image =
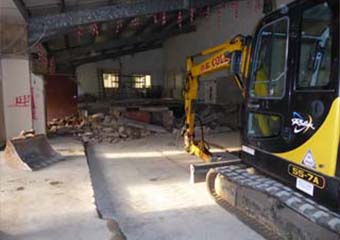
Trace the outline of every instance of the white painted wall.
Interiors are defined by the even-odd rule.
[[[3,90],[3,101],[4,109],[6,134],[7,138],[11,138],[17,136],[21,130],[27,130],[31,129],[33,125],[32,120],[31,102],[30,95],[31,97],[30,79],[29,60],[24,58],[2,58],[1,61],[2,74],[1,78]],[[16,106],[16,98],[22,96],[29,96],[29,103],[25,106]]]
[[[150,74],[152,79],[152,86],[163,86],[163,74],[164,76],[163,68],[164,66],[163,59],[164,61],[162,49],[156,49],[154,50],[148,51],[131,55],[124,56],[116,60],[107,60],[94,63],[87,64],[80,66],[76,69],[76,72],[78,84],[78,93],[89,93],[97,95],[99,88],[98,78],[97,71],[101,69],[120,71],[121,75],[144,74]]]
[[[33,127],[36,133],[39,134],[46,134],[46,120],[45,103],[44,82],[43,76],[39,75],[31,74],[31,81],[32,91],[34,102],[34,107],[32,103],[32,112],[35,114],[32,114],[33,122]]]

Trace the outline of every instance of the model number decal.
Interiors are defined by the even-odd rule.
[[[305,180],[311,183],[317,187],[321,189],[323,189],[325,186],[325,181],[324,177],[320,176],[309,171],[298,167],[290,164],[288,167],[288,173],[292,176]]]

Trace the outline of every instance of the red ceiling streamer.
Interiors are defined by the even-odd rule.
[[[44,49],[41,43],[40,42],[37,46],[37,54],[39,59],[41,59],[44,55]]]
[[[97,23],[93,23],[91,27],[91,32],[94,37],[97,37],[99,34],[99,28]]]
[[[255,5],[255,11],[257,12],[261,11],[261,1],[260,0],[256,0]]]
[[[41,43],[38,44],[36,49],[37,49],[38,60],[43,66],[47,66],[48,64],[47,54],[45,49]]]
[[[237,1],[233,1],[231,4],[232,10],[233,8],[234,18],[236,18],[236,20],[239,16],[239,2]]]
[[[252,2],[254,1],[248,0],[246,1],[246,5],[247,9],[251,9],[252,7]]]
[[[132,20],[132,24],[134,27],[138,27],[139,25],[139,21],[138,17],[136,17]]]
[[[122,20],[118,20],[116,23],[116,27],[115,32],[117,35],[121,30],[123,26],[123,24]]]
[[[177,23],[179,27],[179,29],[182,29],[182,21],[183,23],[182,11],[179,11],[178,14],[177,19]]]
[[[206,10],[204,15],[206,16],[204,17],[208,17],[210,14],[210,6],[208,6],[210,5],[206,6]]]
[[[49,74],[55,74],[56,70],[56,64],[55,59],[53,56],[49,58]]]
[[[81,39],[83,35],[83,32],[81,28],[78,28],[77,31],[76,36],[77,34],[77,39],[78,43],[81,42]]]
[[[167,19],[166,12],[164,12],[163,11],[162,16],[161,22],[163,26],[166,25],[167,21]]]
[[[224,8],[225,10],[225,3],[224,3],[220,5],[219,4],[217,15],[218,27],[221,27],[222,23],[222,13]]]
[[[190,10],[190,22],[192,23],[194,21],[195,15],[195,10],[196,9],[192,8]]]

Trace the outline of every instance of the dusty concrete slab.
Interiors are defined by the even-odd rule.
[[[69,240],[78,239],[110,239],[111,234],[106,226],[106,222],[98,218],[94,204],[93,191],[91,185],[88,168],[84,154],[82,145],[77,142],[70,139],[60,138],[52,140],[52,142],[57,151],[66,156],[66,160],[36,172],[31,172],[15,170],[9,168],[3,164],[3,156],[0,151],[0,240],[58,240],[65,239]]]
[[[92,145],[88,147],[88,157],[99,210],[107,218],[111,217],[117,220],[123,232],[128,240],[174,240],[179,240],[234,239],[251,240],[263,238],[241,222],[235,217],[216,205],[213,199],[209,196],[204,183],[193,185],[189,183],[189,165],[198,161],[195,157],[190,156],[182,150],[182,145],[177,143],[174,135],[167,134],[153,136],[143,139],[112,145]]]

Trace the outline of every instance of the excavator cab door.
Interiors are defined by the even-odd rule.
[[[339,68],[339,1],[330,0],[302,1],[295,2],[268,16],[261,23],[254,40],[252,58],[249,77],[248,95],[246,101],[245,127],[243,135],[242,157],[249,164],[266,173],[283,181],[317,200],[340,210],[340,160],[339,147],[340,125]]]
[[[248,86],[247,109],[245,129],[245,137],[252,147],[270,152],[275,152],[282,149],[282,145],[285,141],[285,136],[281,134],[282,129],[285,124],[286,117],[288,113],[290,97],[289,90],[289,80],[292,76],[292,73],[288,67],[289,59],[291,59],[293,52],[291,51],[289,38],[290,22],[289,16],[281,14],[272,20],[263,23],[256,35],[252,60],[251,72],[249,76],[250,80],[250,85]],[[247,146],[242,149],[247,151]],[[254,151],[249,149],[250,154]]]

